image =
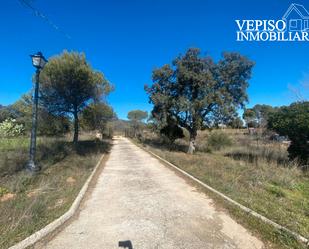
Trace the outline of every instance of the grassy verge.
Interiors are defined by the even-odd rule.
[[[85,140],[80,142],[77,148],[73,149],[72,144],[63,139],[55,139],[43,138],[39,139],[38,148],[38,162],[42,168],[42,171],[33,177],[23,170],[20,170],[25,164],[27,160],[28,142],[22,139],[8,140],[0,142],[0,195],[1,199],[0,204],[0,248],[7,248],[35,232],[62,215],[62,214],[68,210],[78,193],[99,159],[102,153],[107,152],[110,146],[108,142],[103,142],[91,140]]]
[[[278,223],[294,231],[299,233],[305,237],[309,237],[309,180],[308,176],[296,168],[280,167],[267,161],[260,160],[251,162],[247,160],[233,159],[222,152],[205,153],[199,152],[194,155],[189,155],[183,152],[168,149],[155,143],[147,143],[149,149],[158,155],[170,162],[238,202],[252,209]],[[234,207],[212,193],[208,193],[212,197],[220,204],[230,211],[231,215],[235,217],[245,226],[258,233],[264,241],[269,242],[268,248],[305,248],[305,246],[286,234],[278,231]]]

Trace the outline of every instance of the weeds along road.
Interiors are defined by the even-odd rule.
[[[110,156],[102,173],[99,177],[95,188],[83,207],[78,218],[66,227],[50,241],[41,247],[51,249],[65,248],[114,249],[119,248],[119,241],[126,241],[127,245],[132,244],[133,249],[150,249],[154,248],[171,249],[242,248],[246,249],[263,248],[263,243],[252,235],[244,228],[222,211],[216,210],[214,203],[205,194],[198,192],[184,180],[157,160],[125,138],[116,138]]]

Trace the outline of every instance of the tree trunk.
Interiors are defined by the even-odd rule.
[[[101,124],[100,130],[101,136],[102,141],[104,138],[104,132],[106,129],[106,125],[105,124]]]
[[[133,137],[136,138],[137,138],[137,134],[139,130],[138,124],[137,121],[132,121],[134,122],[133,125]]]
[[[79,130],[79,126],[78,113],[76,108],[74,111],[74,132],[73,143],[76,145],[78,142]]]
[[[197,134],[197,132],[196,131],[192,131],[191,133],[190,131],[190,139],[188,151],[187,153],[189,154],[193,154],[194,153],[196,148],[195,147],[195,142]]]

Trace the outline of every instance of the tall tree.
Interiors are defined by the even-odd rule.
[[[185,55],[177,57],[171,65],[167,65],[153,71],[153,85],[150,87],[146,86],[145,88],[150,97],[150,101],[154,106],[152,113],[153,117],[158,119],[162,122],[167,122],[168,118],[176,120],[178,125],[188,130],[190,134],[190,141],[188,153],[193,153],[195,149],[195,142],[198,130],[212,126],[219,123],[228,123],[236,114],[238,108],[243,108],[247,98],[246,90],[248,86],[248,81],[251,76],[251,71],[254,63],[237,53],[223,53],[223,57],[217,64],[209,57],[201,56],[200,50],[196,48],[192,48],[187,51]]]
[[[44,105],[51,113],[62,114],[64,113],[74,117],[74,135],[73,142],[77,144],[79,131],[79,113],[88,105],[92,102],[100,99],[104,95],[108,94],[112,89],[112,87],[101,72],[94,70],[87,61],[85,55],[82,53],[64,51],[61,55],[56,56],[52,58],[42,71],[41,76],[41,91],[40,91]]]
[[[107,123],[113,119],[114,118],[116,118],[116,115],[113,110],[111,106],[110,107],[107,103],[101,102],[97,102],[99,103],[93,103],[88,106],[83,110],[82,115],[81,123],[86,129],[95,130],[99,130],[102,136],[103,136],[105,130],[107,126]]]
[[[263,128],[267,126],[268,119],[270,115],[276,111],[276,108],[273,107],[269,105],[260,104],[256,104],[252,109],[254,111],[257,123],[260,128]]]
[[[255,111],[251,108],[247,108],[249,109],[245,109],[243,114],[243,118],[246,122],[247,128],[249,129],[251,127],[255,127],[257,126],[256,115]]]
[[[258,104],[254,106],[254,107],[246,109],[245,110],[243,114],[243,119],[246,121],[247,127],[254,127],[265,128],[267,125],[269,116],[278,110],[277,109],[271,106],[262,104]]]
[[[147,111],[137,110],[133,110],[129,112],[128,113],[127,117],[131,122],[134,133],[134,137],[135,137],[137,133],[135,132],[139,131],[143,121],[146,119],[147,119],[148,115]]]

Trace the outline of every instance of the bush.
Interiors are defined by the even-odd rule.
[[[24,127],[22,124],[18,124],[15,119],[7,119],[1,123],[0,124],[0,137],[15,137],[23,135],[24,131]]]
[[[14,151],[13,150],[9,151],[0,151],[0,177],[2,177],[6,175],[10,175],[14,174],[14,173],[22,170],[25,166],[27,162],[28,158],[28,150],[24,149],[22,149]]]
[[[70,128],[71,124],[69,118],[64,116],[58,115],[54,115],[45,111],[41,110],[38,114],[38,134],[42,136],[42,135],[51,136],[58,135],[62,135],[70,131]],[[28,127],[31,128],[31,127],[32,126]]]
[[[291,141],[291,143],[288,149],[290,159],[297,159],[300,164],[309,164],[309,101],[294,103],[287,107],[280,107],[279,111],[270,116],[268,124],[268,128],[277,132],[282,136],[288,136]]]
[[[4,195],[5,194],[9,193],[9,190],[7,188],[3,187],[0,186],[0,197]]]
[[[220,131],[212,131],[207,140],[207,143],[209,150],[219,150],[225,147],[230,146],[232,145],[232,141],[228,135]]]
[[[176,139],[183,138],[184,136],[183,129],[178,126],[179,125],[174,124],[171,124],[167,125],[160,130],[160,134],[167,140],[168,140],[168,143],[172,144],[174,143]]]

